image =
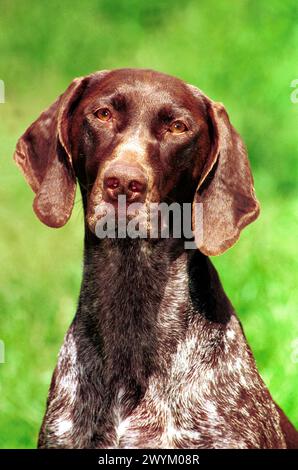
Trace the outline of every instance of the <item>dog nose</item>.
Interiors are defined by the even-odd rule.
[[[126,164],[118,162],[110,165],[107,169],[104,175],[104,189],[107,195],[110,200],[117,200],[119,194],[125,194],[128,202],[142,202],[145,197],[147,189],[147,178],[141,166],[137,164],[126,163]]]

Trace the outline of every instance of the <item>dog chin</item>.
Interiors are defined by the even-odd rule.
[[[91,231],[96,234],[98,238],[118,238],[120,234],[120,238],[128,237],[135,238],[146,238],[149,236],[150,216],[146,204],[135,204],[135,203],[123,205],[107,203],[103,200],[92,212],[87,215],[87,223]]]

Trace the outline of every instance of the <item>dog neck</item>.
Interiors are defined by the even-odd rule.
[[[165,367],[168,356],[172,353],[185,330],[185,311],[188,299],[187,272],[187,256],[181,244],[173,239],[154,242],[146,240],[132,240],[128,239],[118,240],[105,239],[97,242],[85,244],[84,273],[79,307],[89,329],[97,332],[96,340],[100,343],[105,361],[105,376],[110,382],[122,380],[143,389],[149,376]]]
[[[165,239],[156,241],[123,239],[87,240],[85,244],[84,274],[80,298],[79,310],[81,318],[88,329],[88,334],[101,349],[104,371],[103,375],[109,389],[123,387],[142,395],[146,389],[149,377],[153,374],[165,376],[171,356],[176,350],[177,346],[184,338],[188,327],[189,315],[194,305],[198,311],[202,305],[207,306],[211,301],[213,317],[217,310],[211,291],[205,288],[209,284],[208,259],[198,252],[186,252],[181,240]],[[195,283],[198,275],[204,289],[198,289]],[[209,321],[208,316],[200,315],[199,321],[204,322]],[[208,299],[202,298],[201,292],[207,292]]]

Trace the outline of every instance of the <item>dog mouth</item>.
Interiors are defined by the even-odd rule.
[[[87,212],[87,223],[91,231],[100,239],[104,239],[108,238],[113,239],[151,239],[156,241],[164,238],[179,239],[187,244],[187,248],[193,248],[193,240],[195,235],[192,229],[193,213],[193,203],[179,203],[172,200],[169,202],[166,197],[162,201],[156,202],[149,198],[143,202],[133,203],[128,202],[125,195],[120,195],[116,203],[107,202],[103,198]],[[197,208],[195,208],[196,218],[200,228],[199,234],[203,232],[201,205],[199,203],[199,210],[197,215]]]
[[[87,216],[87,222],[91,231],[99,238],[159,238],[162,230],[166,230],[168,222],[160,211],[160,202],[147,199],[143,202],[129,202],[125,195],[119,195],[117,201],[107,202],[102,199]]]

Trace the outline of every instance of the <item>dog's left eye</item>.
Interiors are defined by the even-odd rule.
[[[179,134],[183,133],[187,131],[187,127],[186,126],[182,121],[178,120],[172,122],[169,128],[169,131],[174,134]]]
[[[112,117],[112,115],[109,109],[107,108],[102,108],[95,112],[96,117],[102,121],[109,121]]]

